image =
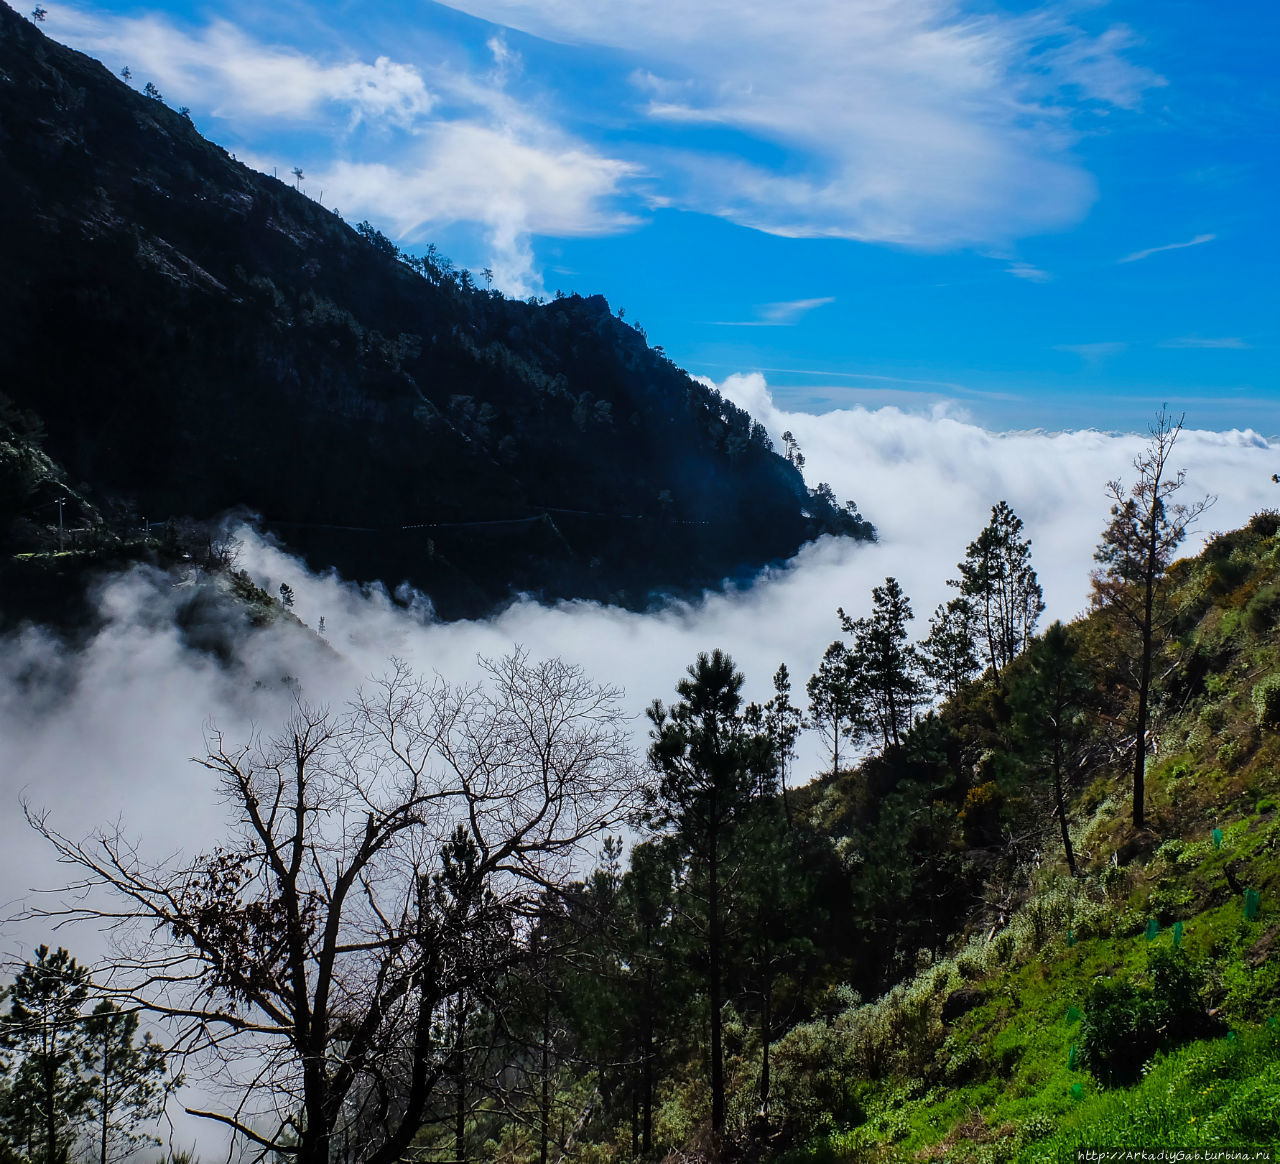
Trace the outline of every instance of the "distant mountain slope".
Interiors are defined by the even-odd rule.
[[[375,230],[355,228],[285,184],[252,171],[200,136],[188,118],[130,89],[95,61],[57,44],[0,2],[0,390],[43,418],[47,450],[71,475],[151,520],[248,506],[311,560],[359,578],[408,579],[429,591],[444,614],[479,613],[515,589],[643,604],[653,592],[698,588],[789,556],[822,531],[872,537],[872,528],[823,491],[813,495],[748,415],[684,374],[596,296],[525,304],[479,289],[445,260],[409,260]]]

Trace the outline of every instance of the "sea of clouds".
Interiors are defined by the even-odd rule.
[[[804,682],[839,629],[835,609],[868,610],[871,587],[894,574],[912,600],[922,635],[931,611],[950,595],[945,583],[998,500],[1007,500],[1024,520],[1047,603],[1046,619],[1070,619],[1087,608],[1093,549],[1108,513],[1107,480],[1133,480],[1132,462],[1146,436],[1091,431],[992,433],[942,409],[920,415],[894,408],[841,410],[818,416],[779,410],[761,376],[727,379],[720,390],[760,418],[776,439],[789,428],[803,449],[809,481],[828,481],[840,498],[854,498],[881,533],[874,546],[824,538],[753,584],[641,614],[581,601],[548,606],[521,600],[490,620],[437,623],[426,600],[393,601],[382,587],[357,587],[332,574],[312,574],[281,547],[243,527],[240,566],[273,594],[285,582],[295,592],[294,612],[313,629],[324,619],[326,647],[294,626],[251,633],[236,621],[237,659],[230,665],[189,646],[172,618],[186,587],[145,568],[104,581],[97,596],[104,624],[85,646],[71,653],[43,630],[28,627],[4,640],[0,668],[0,901],[15,902],[36,886],[59,883],[59,871],[21,817],[20,800],[50,811],[56,827],[74,836],[118,819],[150,854],[206,844],[217,836],[222,814],[205,770],[192,762],[211,724],[235,739],[282,723],[297,679],[306,698],[339,707],[362,680],[383,671],[392,656],[459,682],[477,677],[477,656],[500,657],[518,644],[535,656],[557,655],[582,666],[597,680],[622,687],[639,748],[645,741],[644,708],[655,698],[671,699],[674,684],[698,652],[724,647],[747,675],[746,696],[766,699],[776,666],[786,662],[802,702]],[[1277,500],[1275,447],[1253,432],[1187,431],[1179,437],[1174,460],[1187,473],[1186,498],[1212,493],[1218,499],[1186,547],[1193,552],[1211,531],[1232,528]],[[811,742],[796,772],[801,780],[816,771],[821,752]],[[11,951],[31,936],[10,928],[4,936]]]
[[[1093,549],[1108,512],[1107,481],[1133,479],[1132,463],[1146,436],[1092,431],[992,433],[942,409],[920,415],[894,408],[856,408],[817,415],[784,412],[774,404],[762,376],[731,377],[719,388],[763,422],[776,440],[789,429],[803,449],[809,481],[828,481],[841,499],[853,498],[881,532],[874,546],[824,538],[746,588],[725,590],[644,615],[584,601],[545,605],[521,600],[488,621],[434,622],[428,601],[393,601],[382,587],[355,587],[334,574],[312,574],[282,548],[245,527],[239,530],[241,567],[273,594],[285,582],[295,592],[294,612],[313,629],[324,618],[326,650],[312,636],[287,627],[252,633],[237,627],[238,657],[231,666],[188,646],[172,618],[185,589],[151,570],[137,569],[104,582],[97,598],[105,624],[82,649],[69,653],[44,631],[31,627],[8,636],[0,660],[0,793],[7,803],[0,822],[1,901],[57,876],[21,818],[19,799],[50,809],[59,828],[74,834],[119,818],[153,852],[201,842],[216,832],[219,815],[205,771],[188,760],[203,751],[203,734],[212,723],[234,737],[279,723],[287,711],[292,677],[308,699],[340,706],[361,680],[383,671],[392,655],[458,682],[475,678],[477,656],[501,656],[518,644],[535,656],[558,655],[583,666],[593,678],[623,688],[640,747],[646,734],[642,711],[655,698],[670,699],[674,684],[699,651],[724,647],[746,673],[748,698],[767,698],[776,666],[786,662],[801,700],[804,681],[839,630],[835,608],[865,612],[872,587],[894,574],[912,600],[922,635],[930,612],[948,597],[947,580],[998,500],[1007,500],[1024,520],[1047,603],[1046,619],[1070,619],[1087,609]],[[1232,528],[1280,498],[1270,476],[1280,465],[1275,447],[1253,432],[1187,430],[1180,435],[1174,461],[1187,474],[1186,498],[1210,493],[1218,498],[1185,548],[1194,552],[1211,531]],[[813,747],[805,753],[811,771],[819,756]]]
[[[923,415],[895,408],[851,409],[813,415],[781,411],[759,375],[730,377],[719,389],[764,423],[776,441],[789,429],[803,450],[809,482],[828,481],[841,499],[853,498],[881,532],[874,546],[824,538],[743,589],[725,589],[645,615],[582,601],[549,606],[521,600],[490,620],[437,623],[426,598],[350,584],[334,574],[311,573],[286,551],[248,528],[240,528],[240,566],[271,593],[286,582],[295,595],[294,612],[313,630],[324,618],[324,639],[290,623],[251,633],[234,610],[224,631],[238,644],[231,664],[193,648],[175,625],[175,613],[196,583],[140,568],[102,582],[97,597],[103,627],[74,652],[37,627],[19,630],[0,643],[0,912],[11,917],[36,889],[65,884],[69,875],[24,821],[21,804],[48,811],[55,828],[75,838],[117,821],[151,858],[213,844],[228,822],[207,770],[192,762],[212,726],[234,741],[283,723],[297,683],[306,699],[340,708],[361,681],[384,671],[391,656],[462,683],[478,677],[477,658],[502,656],[518,644],[535,656],[559,655],[622,691],[639,749],[646,743],[645,707],[655,698],[670,700],[675,683],[700,650],[727,649],[747,676],[747,698],[767,699],[776,666],[786,662],[802,703],[804,682],[839,629],[836,606],[858,615],[869,608],[871,588],[894,574],[912,600],[921,635],[932,610],[950,595],[945,583],[998,500],[1007,500],[1025,521],[1050,618],[1071,619],[1087,608],[1092,554],[1108,513],[1107,481],[1133,479],[1132,459],[1145,447],[1145,435],[1089,431],[992,433],[942,408]],[[1230,529],[1279,499],[1277,449],[1254,432],[1187,431],[1178,440],[1173,461],[1187,473],[1186,498],[1214,494],[1217,500],[1185,548],[1193,553],[1211,531]],[[22,961],[39,941],[64,944],[90,963],[104,946],[100,934],[49,930],[28,922],[3,926],[0,950]],[[822,749],[811,739],[803,749],[795,777],[804,780],[820,768]]]

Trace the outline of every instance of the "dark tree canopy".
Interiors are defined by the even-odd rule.
[[[647,814],[652,827],[672,832],[687,857],[685,878],[705,884],[706,989],[710,1032],[709,1063],[712,1135],[719,1136],[724,1131],[726,1110],[722,1021],[727,872],[739,856],[735,846],[735,829],[750,812],[755,797],[774,792],[777,767],[773,746],[767,736],[754,731],[741,711],[743,677],[729,656],[717,649],[710,654],[701,653],[676,686],[680,700],[669,708],[655,700],[648,713],[652,726],[649,759],[658,779]]]
[[[985,649],[987,662],[996,679],[1027,643],[1044,608],[1042,591],[1030,560],[1031,542],[1022,536],[1023,522],[1003,499],[992,510],[990,522],[967,548],[964,560],[959,565],[960,579],[952,582],[973,605],[977,633]]]

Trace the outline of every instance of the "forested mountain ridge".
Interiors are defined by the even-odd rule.
[[[210,515],[245,505],[315,564],[337,565],[349,577],[415,582],[445,614],[478,614],[516,590],[644,604],[654,593],[693,590],[792,555],[804,541],[826,531],[872,537],[871,527],[823,491],[809,493],[795,465],[773,452],[766,434],[747,414],[683,373],[595,295],[525,303],[488,291],[433,252],[412,259],[364,223],[357,229],[282,181],[254,172],[200,136],[187,116],[134,91],[93,60],[51,41],[34,25],[0,4],[0,361],[4,393],[44,421],[45,451],[128,520]]]

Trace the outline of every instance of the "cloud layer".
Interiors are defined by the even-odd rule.
[[[31,628],[0,642],[0,896],[11,902],[65,877],[20,818],[19,798],[51,810],[55,826],[75,837],[116,819],[149,855],[207,847],[219,838],[223,813],[204,770],[190,762],[211,722],[234,741],[282,722],[296,678],[310,700],[340,706],[364,677],[384,671],[391,655],[459,682],[476,676],[476,655],[500,656],[519,643],[536,656],[559,655],[584,666],[594,678],[625,687],[637,748],[645,746],[644,707],[655,697],[671,699],[675,683],[699,651],[724,647],[746,673],[748,698],[768,698],[771,674],[784,661],[792,673],[798,700],[827,643],[838,635],[837,605],[857,615],[869,609],[871,587],[894,574],[912,600],[920,632],[933,608],[949,596],[945,583],[997,500],[1007,499],[1026,523],[1050,618],[1071,618],[1086,607],[1092,550],[1106,517],[1105,481],[1131,478],[1131,460],[1145,444],[1142,436],[1083,432],[992,433],[941,406],[928,414],[856,407],[816,416],[778,409],[762,376],[732,376],[720,388],[761,420],[776,438],[789,428],[804,450],[810,479],[829,481],[840,498],[855,498],[882,531],[876,546],[822,540],[746,589],[717,593],[646,616],[590,603],[517,603],[494,620],[435,624],[427,602],[393,602],[382,587],[355,588],[336,576],[311,574],[280,548],[246,532],[240,563],[269,592],[288,582],[295,595],[294,611],[314,629],[323,617],[328,646],[296,626],[251,633],[236,615],[221,629],[239,643],[234,667],[191,648],[174,627],[174,612],[192,584],[140,568],[105,583],[97,601],[103,626],[82,651],[68,652],[45,633]],[[1275,500],[1275,448],[1253,433],[1186,431],[1174,459],[1188,474],[1188,494],[1216,493],[1219,501],[1187,549],[1193,552],[1210,529],[1232,528]],[[8,925],[0,936],[0,949],[23,958],[48,933]],[[102,936],[79,931],[56,936],[86,961],[99,952]],[[809,740],[796,773],[802,779],[819,769],[820,747]]]
[[[473,673],[476,654],[501,655],[518,642],[537,655],[563,654],[601,680],[623,685],[637,715],[654,697],[665,697],[697,651],[723,646],[745,667],[752,697],[767,695],[770,675],[784,661],[801,683],[838,630],[836,605],[857,613],[869,607],[870,588],[892,573],[915,604],[918,629],[948,592],[945,582],[998,500],[1006,499],[1026,522],[1051,618],[1071,618],[1086,608],[1092,551],[1107,514],[1106,480],[1132,478],[1131,463],[1145,439],[1093,431],[991,433],[940,407],[930,414],[853,408],[815,416],[776,407],[761,376],[730,377],[720,388],[759,418],[776,438],[789,428],[804,451],[809,479],[829,481],[840,498],[854,498],[882,532],[880,543],[870,546],[823,540],[747,589],[714,594],[646,616],[590,603],[517,603],[492,621],[435,624],[425,603],[407,610],[377,588],[360,590],[335,576],[308,574],[296,560],[258,537],[246,535],[241,564],[271,592],[288,581],[299,617],[314,627],[323,616],[331,652],[317,647],[309,635],[281,630],[242,637],[240,669],[230,672],[184,645],[171,620],[183,590],[142,569],[108,583],[99,600],[105,626],[82,653],[65,654],[40,632],[29,630],[5,642],[0,685],[0,767],[10,808],[23,788],[82,827],[112,817],[127,787],[126,820],[150,823],[150,842],[162,845],[203,824],[210,806],[195,793],[200,775],[185,760],[199,750],[202,725],[212,717],[233,734],[256,720],[270,725],[288,697],[280,676],[299,676],[311,697],[340,702],[362,676],[381,671],[392,654],[457,679]],[[1219,500],[1187,549],[1192,552],[1210,529],[1231,528],[1274,501],[1275,448],[1251,432],[1185,431],[1174,458],[1188,473],[1188,494],[1215,493]],[[29,858],[31,848],[7,811],[0,850]],[[29,879],[6,857],[5,885]]]

